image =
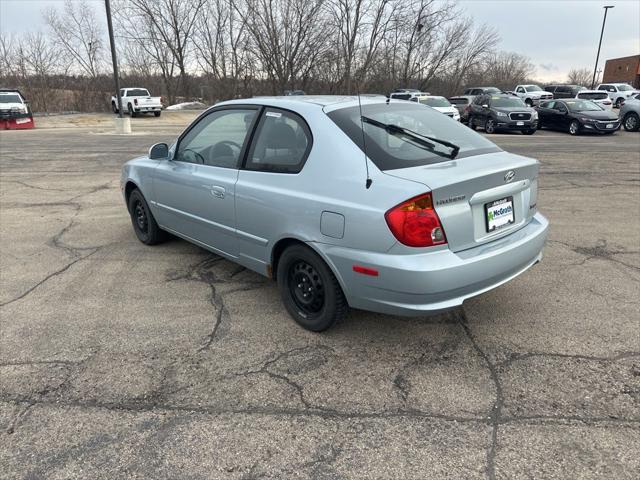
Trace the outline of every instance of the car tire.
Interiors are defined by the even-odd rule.
[[[470,129],[475,131],[476,129],[475,120],[473,116],[469,116],[467,123],[467,125]]]
[[[316,332],[324,331],[346,316],[349,307],[338,281],[322,258],[309,248],[299,244],[288,247],[282,254],[278,262],[276,271],[277,282],[284,305],[290,315],[299,325],[308,330]]]
[[[112,102],[112,111],[114,114],[118,114],[118,108],[116,106],[115,102]]]
[[[147,245],[154,245],[160,243],[166,239],[167,233],[160,229],[145,199],[140,190],[136,189],[131,192],[128,203],[128,207],[134,231],[141,242]]]
[[[159,110],[158,112],[154,112],[154,116],[156,117],[160,117],[161,116],[161,112]]]
[[[614,107],[619,109],[620,107],[621,109],[622,104],[624,101],[625,100],[621,97],[619,98],[617,98],[614,104]]]
[[[487,134],[494,134],[496,130],[495,129],[495,123],[493,119],[488,119],[485,124],[485,125],[484,129]]]
[[[131,118],[135,118],[137,115],[137,114],[133,109],[131,104],[128,104],[128,112]]]
[[[537,131],[534,129],[530,129],[528,130],[524,130],[521,132],[525,135],[531,135],[535,133]]]
[[[640,127],[640,118],[637,113],[633,112],[628,112],[625,116],[622,123],[624,130],[629,132],[633,132],[637,131]]]
[[[577,120],[573,120],[570,124],[569,129],[569,133],[572,135],[579,135],[580,133],[580,124]]]
[[[526,99],[525,102],[526,105],[531,108],[533,107],[533,101],[530,99]]]

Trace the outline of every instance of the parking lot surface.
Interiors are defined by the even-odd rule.
[[[490,137],[504,149],[541,160],[538,207],[552,222],[544,261],[510,283],[466,302],[463,308],[435,316],[410,319],[356,311],[330,331],[318,335],[299,328],[286,314],[274,283],[179,239],[151,248],[137,241],[119,191],[120,166],[128,159],[143,154],[152,143],[173,140],[190,116],[163,115],[161,123],[150,117],[133,120],[134,135],[117,137],[98,124],[0,133],[0,243],[1,247],[0,426],[0,478],[378,478],[383,479],[470,478],[637,478],[640,457],[640,134],[620,132],[613,136],[579,136],[543,131],[531,136],[512,134]]]

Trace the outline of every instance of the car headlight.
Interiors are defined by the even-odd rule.
[[[595,121],[596,120],[586,117],[580,117],[582,118],[578,119],[584,123],[594,123]]]
[[[497,113],[496,111],[496,115],[499,117],[507,117],[507,114],[503,112],[498,111]]]
[[[538,118],[538,112],[534,110],[532,113],[532,117],[530,118],[534,119],[534,120]]]

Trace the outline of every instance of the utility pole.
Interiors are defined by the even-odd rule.
[[[603,21],[600,38],[598,48],[596,59],[596,64],[595,62],[593,77],[591,85],[591,89],[593,89],[595,85],[596,72],[598,65],[599,58],[601,47],[604,30],[607,16],[608,9],[615,7],[610,5],[602,7],[605,9]]]
[[[118,115],[119,118],[123,118],[122,111],[122,102],[120,93],[119,76],[117,58],[114,37],[113,32],[111,11],[110,4],[110,0],[105,0],[105,4],[108,28],[108,31],[110,43],[114,77],[116,92]]]

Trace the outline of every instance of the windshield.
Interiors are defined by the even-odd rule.
[[[1,95],[0,96],[0,103],[22,103],[22,101],[21,97],[17,94],[3,94]]]
[[[529,85],[524,87],[527,92],[542,91],[544,91],[538,86],[536,85]]]
[[[381,171],[427,165],[447,161],[452,149],[443,142],[460,147],[456,159],[486,153],[502,151],[495,144],[461,124],[450,119],[438,112],[413,103],[386,103],[362,105],[362,116],[375,122],[360,121],[360,112],[358,106],[338,109],[327,114],[348,137],[363,150],[363,128],[367,155]],[[396,126],[421,136],[435,140],[433,148],[426,148],[419,141],[413,140],[409,136],[399,135],[392,129],[385,129],[374,123]]]
[[[149,92],[145,89],[131,89],[127,91],[127,96],[131,97],[132,96],[150,96]]]
[[[591,111],[599,111],[604,110],[600,106],[593,102],[588,100],[576,100],[574,101],[567,101],[566,103],[570,111],[576,112]]]
[[[451,107],[451,104],[443,97],[428,97],[424,98],[419,98],[419,103],[427,105],[431,107]]]
[[[617,86],[619,91],[628,91],[633,90],[633,86],[632,88],[631,86],[626,84],[622,84]]]
[[[608,98],[608,94],[604,92],[590,92],[588,93],[580,93],[578,94],[578,98],[589,100],[599,100]]]
[[[523,101],[519,98],[497,97],[491,97],[491,107],[506,108],[520,107],[525,108],[526,106]]]

